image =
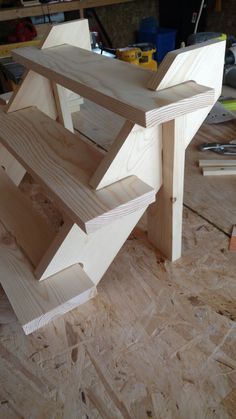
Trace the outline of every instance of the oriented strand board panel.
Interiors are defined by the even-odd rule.
[[[96,297],[29,336],[25,336],[3,291],[0,286],[0,320],[1,326],[0,343],[1,389],[0,418],[5,419],[33,418],[42,419],[83,419],[119,419],[234,419],[236,406],[235,371],[235,349],[236,345],[235,326],[236,315],[235,254],[227,251],[229,238],[191,211],[185,210],[184,223],[184,258],[173,264],[163,259],[149,244],[144,231],[135,230],[98,286],[98,293]]]
[[[88,184],[90,176],[101,159],[100,152],[81,141],[58,123],[52,120],[35,108],[30,108],[8,114],[0,111],[0,118],[1,130],[0,139],[13,155],[17,157],[29,172],[42,184],[49,189],[54,198],[74,221],[88,233],[92,232],[113,221],[147,206],[155,200],[155,192],[152,188],[134,176],[122,180],[100,191],[94,191]]]
[[[31,70],[36,71],[43,76],[114,112],[144,127],[158,124],[193,111],[213,104],[215,95],[214,89],[202,86],[190,81],[184,84],[172,87],[163,91],[155,92],[148,90],[147,86],[151,72],[138,66],[132,66],[127,63],[118,60],[114,60],[85,50],[68,45],[62,45],[57,47],[41,50],[32,47],[22,48],[13,51],[13,58]]]

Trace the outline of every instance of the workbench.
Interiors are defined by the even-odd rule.
[[[120,3],[126,3],[134,0],[73,0],[69,2],[64,1],[56,3],[51,3],[24,7],[24,6],[12,8],[4,8],[0,9],[0,21],[12,20],[15,19],[33,16],[37,16],[46,15],[54,13],[66,12],[73,11],[79,11],[81,17],[83,17],[85,9],[112,5]]]

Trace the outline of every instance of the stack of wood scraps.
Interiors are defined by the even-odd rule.
[[[232,175],[236,175],[236,157],[235,159],[231,159],[227,160],[223,159],[200,160],[199,161],[199,167],[203,169],[202,170],[203,176],[213,176]]]

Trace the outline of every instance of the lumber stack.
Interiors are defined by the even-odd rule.
[[[148,235],[153,244],[159,248],[173,261],[181,256],[182,216],[182,206],[185,148],[219,95],[224,56],[224,43],[216,41],[172,53],[167,57],[158,73],[153,73],[138,67],[97,55],[90,51],[88,23],[85,19],[51,27],[39,48],[20,48],[14,52],[14,58],[27,68],[27,72],[17,92],[12,95],[7,105],[0,107],[1,142],[0,159],[2,168],[0,174],[0,190],[2,198],[0,205],[0,280],[24,330],[28,334],[42,326],[57,316],[85,302],[95,295],[98,283],[143,213],[148,209]],[[58,232],[52,232],[19,190],[18,186],[26,170],[43,186],[64,214],[64,222]],[[96,107],[101,107],[105,110],[100,126],[106,127],[106,112],[118,117],[118,131],[110,134],[114,136],[107,154],[88,140],[88,132],[94,132],[92,113],[96,114]],[[72,93],[89,100],[92,104],[87,121],[83,125],[83,135],[75,135],[68,96]],[[212,56],[212,67],[206,72],[206,58]],[[201,71],[196,72],[196,62]],[[177,76],[176,69],[182,67]]]

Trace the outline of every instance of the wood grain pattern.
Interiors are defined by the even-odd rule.
[[[200,84],[213,88],[215,93],[215,97],[214,101],[216,101],[220,95],[222,87],[222,83],[224,63],[225,41],[211,40],[206,42],[169,52],[164,59],[157,72],[153,74],[148,83],[150,89],[159,91],[163,89],[168,88],[177,84],[192,80]],[[185,144],[187,146],[200,127],[212,107],[207,107],[204,109],[195,111],[189,114],[186,120]]]
[[[180,117],[163,125],[162,137],[163,149],[163,169],[162,173],[163,179],[163,183],[161,188],[157,195],[156,202],[148,208],[148,236],[152,244],[164,253],[163,254],[173,261],[181,257],[182,241],[182,223],[183,201],[184,170],[185,152],[185,117]]]
[[[162,128],[160,125],[146,129],[127,121],[121,130],[112,146],[98,167],[91,179],[90,183],[95,189],[100,189],[127,176],[135,175],[153,188],[156,193],[162,184]]]
[[[64,225],[52,244],[41,260],[35,271],[36,277],[41,280],[45,280],[52,275],[74,264],[78,263],[82,264],[84,270],[92,281],[97,285],[110,265],[124,243],[146,209],[146,207],[113,222],[88,236],[75,224],[68,222]]]
[[[28,71],[19,86],[10,98],[7,108],[7,112],[11,112],[31,106],[35,106],[47,115],[54,119],[59,115],[62,122],[64,113],[67,126],[72,129],[71,115],[65,111],[65,105],[61,111],[60,100],[56,95],[56,104],[50,81],[42,76],[31,71]],[[87,20],[81,20],[83,19],[74,21],[52,26],[53,25],[48,25],[40,45],[40,49],[48,48],[63,43],[68,42],[74,45],[78,45],[82,48],[90,49],[90,38]],[[25,173],[25,171],[13,157],[8,156],[5,166],[8,165],[8,173],[18,186]],[[61,87],[60,91],[61,101],[63,98],[63,92]]]
[[[42,327],[57,317],[87,301],[96,294],[96,289],[94,285],[78,264],[61,273],[41,283],[36,281],[32,272],[32,268],[26,259],[16,246],[13,236],[6,232],[0,222],[0,282],[6,293],[10,302],[25,333],[28,334]]]
[[[29,68],[84,97],[144,127],[155,125],[192,111],[214,104],[215,93],[213,89],[190,82],[155,93],[150,91],[145,87],[150,77],[150,72],[137,66],[131,66],[127,63],[115,60],[68,45],[62,45],[42,51],[33,47],[20,48],[12,52],[14,59]]]
[[[90,140],[107,151],[111,146],[115,140],[118,134],[125,122],[125,119],[114,113],[86,99],[80,109],[80,111],[72,114],[73,125],[75,130],[87,137]]]
[[[39,216],[33,208],[29,199],[25,196],[21,192],[8,177],[5,173],[3,169],[0,169],[0,194],[1,198],[0,213],[0,219],[8,231],[12,233],[16,239],[18,244],[24,251],[32,262],[33,266],[37,266],[40,260],[54,238],[54,234],[52,230],[46,222],[41,216]]]
[[[1,140],[11,153],[16,156],[29,172],[35,176],[37,180],[50,190],[54,198],[74,221],[88,233],[90,233],[115,220],[144,207],[155,200],[154,190],[136,177],[130,177],[100,191],[94,191],[88,184],[91,171],[99,162],[101,157],[99,152],[95,150],[91,153],[91,149],[84,143],[60,125],[36,109],[30,108],[9,114],[0,113],[1,133]]]

